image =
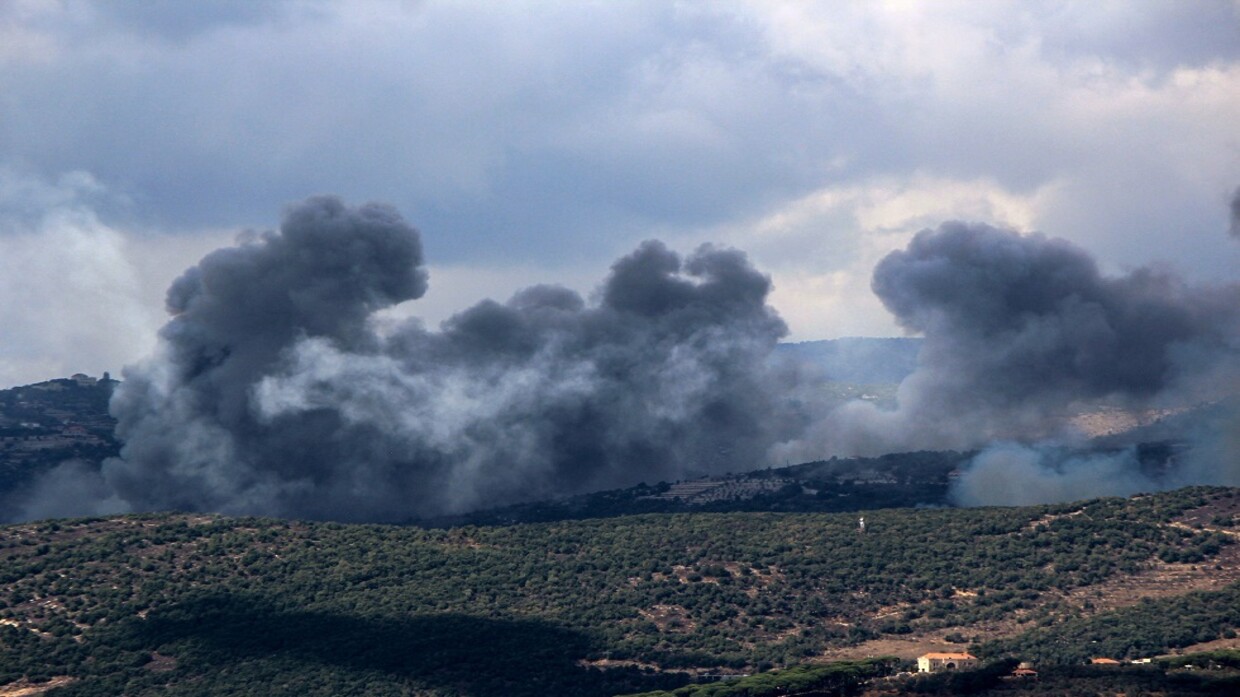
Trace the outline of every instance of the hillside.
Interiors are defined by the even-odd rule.
[[[460,515],[416,521],[426,526],[490,525],[571,520],[654,513],[712,512],[844,512],[886,508],[950,505],[948,494],[952,472],[969,460],[974,453],[921,451],[866,458],[841,458],[734,474],[710,476],[674,482],[644,483],[628,488],[482,510]]]
[[[955,506],[950,494],[953,480],[977,453],[949,451],[917,451],[870,457],[839,458],[747,472],[652,484],[482,510],[460,515],[413,521],[431,527],[449,527],[459,525],[492,525],[584,519],[653,513],[714,512],[856,512],[882,508]],[[1153,478],[1161,478],[1176,462],[1176,456],[1184,447],[1173,440],[1133,446],[1137,461]],[[1083,456],[1115,453],[1116,449],[1090,447],[1075,451]]]
[[[58,686],[54,695],[245,694],[611,695],[677,687],[700,674],[741,673],[798,663],[889,654],[903,656],[972,643],[986,656],[1036,652],[1042,662],[1074,661],[1100,644],[1118,657],[1156,654],[1206,641],[1228,641],[1240,624],[1240,545],[1235,545],[1240,490],[1200,488],[1140,497],[1028,508],[870,511],[862,534],[854,514],[707,513],[637,516],[510,526],[439,529],[166,515],[35,523],[0,528],[0,687]]]
[[[757,511],[806,512],[843,512],[892,507],[953,505],[948,495],[953,476],[975,453],[922,451],[830,460],[719,475],[666,482],[648,482],[628,488],[480,510],[449,517],[399,521],[434,526],[509,524],[653,513]],[[117,381],[78,375],[0,391],[0,523],[36,517],[84,513],[45,504],[54,499],[58,478],[40,478],[67,461],[84,471],[99,467],[104,459],[120,453],[107,405]],[[1107,433],[1080,450],[1082,455],[1104,454],[1135,446],[1143,472],[1158,481],[1175,462],[1194,426],[1226,412],[1220,405],[1204,405],[1136,427],[1142,418],[1156,418],[1111,407],[1079,416],[1081,431]],[[850,380],[891,379],[911,369],[920,343],[915,339],[843,339],[780,345],[775,359],[810,366]],[[895,383],[828,382],[823,386],[836,400],[863,399],[885,404],[894,401]],[[46,503],[29,508],[32,498]]]
[[[107,411],[113,388],[119,383],[106,377],[97,380],[83,374],[0,391],[0,502],[11,492],[18,491],[38,476],[66,460],[77,459],[97,463],[119,451],[113,434],[115,421]],[[0,521],[6,518],[0,510]]]

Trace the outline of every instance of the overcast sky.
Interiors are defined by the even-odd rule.
[[[435,323],[485,296],[503,299],[523,285],[554,281],[588,292],[615,258],[654,236],[683,251],[710,240],[744,249],[775,281],[774,303],[797,340],[900,333],[868,288],[873,263],[921,229],[948,219],[967,219],[1068,238],[1095,254],[1106,271],[1167,264],[1198,284],[1236,280],[1240,246],[1228,233],[1229,202],[1240,181],[1240,5],[1235,2],[738,2],[444,2],[273,0],[3,0],[0,14],[0,387],[78,372],[115,371],[152,349],[167,283],[211,248],[231,242],[241,230],[275,227],[286,204],[320,193],[392,203],[422,232],[431,273],[429,293],[400,311]]]

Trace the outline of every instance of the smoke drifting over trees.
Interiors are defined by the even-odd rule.
[[[901,437],[927,439],[931,430],[954,445],[968,446],[1000,439],[1062,436],[1063,419],[1082,404],[1101,399],[1128,406],[1155,406],[1217,399],[1235,392],[1240,382],[1240,287],[1192,288],[1168,273],[1142,269],[1115,278],[1102,275],[1090,255],[1066,242],[1036,234],[1022,235],[985,226],[950,223],[918,234],[906,250],[891,253],[874,270],[873,289],[903,327],[926,335],[918,370],[901,386],[901,408],[888,420],[902,428]],[[1001,446],[980,456],[961,486],[966,501],[1015,503],[1000,496],[986,498],[999,471],[1011,491],[1046,492],[1042,499],[1152,488],[1130,455],[1072,459],[1049,448],[1040,453]],[[1240,484],[1235,472],[1218,466],[1193,473],[1196,482]],[[977,478],[992,480],[980,487]]]
[[[1036,443],[1064,436],[1063,423],[1074,408],[1096,401],[1145,406],[1213,399],[1240,391],[1240,286],[1190,287],[1171,274],[1144,269],[1114,277],[1103,275],[1088,253],[1063,240],[955,222],[922,232],[875,267],[872,288],[902,326],[925,337],[917,368],[899,387],[897,409],[825,399],[820,383],[768,360],[786,326],[766,303],[772,283],[737,250],[703,246],[684,259],[654,240],[615,262],[592,303],[562,286],[533,286],[502,303],[487,300],[459,313],[433,332],[414,320],[380,334],[370,320],[375,311],[424,295],[428,285],[418,233],[386,205],[349,206],[322,196],[291,207],[279,231],[250,236],[236,247],[212,252],[171,286],[158,354],[128,370],[111,406],[125,447],[80,487],[54,487],[62,500],[48,508],[49,487],[37,487],[25,515],[73,508],[84,513],[170,508],[346,520],[399,520],[702,473],[745,470],[787,460],[939,448],[967,449],[1012,440],[979,456],[956,492],[961,503],[1028,503],[1031,491],[1041,499],[1129,491],[1189,482],[1240,484],[1234,409],[1208,429],[1180,481],[1153,482],[1126,455],[1084,459]],[[80,464],[47,480],[83,480]]]

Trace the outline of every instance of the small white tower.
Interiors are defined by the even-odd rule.
[[[859,518],[859,532],[863,534],[866,529],[866,525],[864,516]]]

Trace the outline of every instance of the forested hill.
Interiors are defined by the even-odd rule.
[[[106,376],[102,379],[76,375],[24,386],[0,390],[0,505],[4,504],[7,495],[17,492],[41,475],[66,460],[79,460],[96,463],[117,454],[119,446],[114,437],[115,420],[107,412],[113,388],[119,383]],[[5,512],[0,509],[0,521],[6,520]]]
[[[952,472],[963,466],[975,454],[950,451],[924,451],[890,454],[877,457],[841,458],[748,472],[702,477],[675,482],[643,483],[633,487],[486,509],[459,515],[415,521],[426,526],[493,525],[593,518],[652,513],[707,512],[844,512],[885,508],[951,505],[948,497]]]
[[[425,526],[494,525],[593,518],[652,513],[709,512],[856,512],[881,508],[954,506],[950,493],[953,477],[966,467],[976,452],[936,451],[916,451],[871,457],[839,458],[735,474],[717,475],[674,482],[644,483],[628,488],[480,510],[466,514],[415,521]],[[1178,447],[1173,441],[1137,444],[1132,450],[1144,470],[1161,471],[1172,465]],[[1117,451],[1095,448],[1081,451],[1083,455]]]
[[[701,674],[746,673],[809,661],[974,646],[985,657],[1030,654],[1043,663],[1074,662],[1102,650],[1119,659],[1234,637],[1240,622],[1236,535],[1240,490],[1199,488],[1147,496],[1025,508],[872,511],[862,533],[855,514],[705,513],[639,516],[494,527],[419,528],[171,515],[47,522],[0,527],[0,690],[57,685],[55,695],[341,695],[611,695],[677,687]]]

